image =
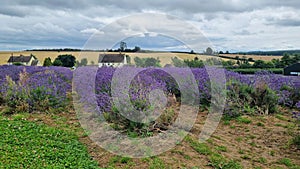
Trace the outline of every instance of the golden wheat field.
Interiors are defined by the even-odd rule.
[[[22,54],[22,55],[27,56],[31,54],[33,54],[40,61],[41,65],[45,59],[45,58],[50,57],[52,61],[59,55],[67,54],[71,54],[76,57],[76,60],[80,61],[81,59],[86,58],[88,59],[88,64],[97,63],[98,61],[99,54],[103,54],[105,52],[100,52],[82,51],[84,52],[74,51],[67,52],[63,51],[62,52],[52,51],[3,51],[1,52],[0,53],[0,64],[2,65],[7,64],[7,62],[11,55],[18,56]],[[151,58],[149,57],[157,58],[161,61],[161,65],[164,66],[167,64],[171,64],[172,62],[171,58],[175,57],[179,58],[183,60],[185,59],[189,59],[189,60],[193,59],[197,56],[200,60],[205,60],[209,58],[215,57],[216,56],[200,55],[191,54],[183,53],[172,53],[164,52],[158,53],[154,52],[156,53],[125,53],[130,56],[131,60],[131,63],[134,63],[134,59],[135,57],[146,58]]]
[[[226,56],[234,58],[237,56],[240,58],[246,57],[247,59],[249,58],[253,58],[255,60],[272,61],[270,60],[274,59],[280,59],[283,57],[281,56],[275,56],[259,55],[248,55],[232,54],[223,54],[221,55]]]
[[[45,58],[50,57],[52,61],[59,55],[67,54],[71,54],[76,57],[76,60],[80,61],[81,59],[86,58],[88,59],[88,63],[89,65],[98,63],[98,60],[99,54],[103,54],[105,52],[83,51],[84,52],[76,51],[60,51],[62,52],[54,51],[0,51],[0,65],[1,65],[7,64],[7,62],[11,55],[18,56],[22,54],[22,55],[27,56],[31,54],[32,54],[37,57],[37,58],[40,62],[41,65],[45,59]],[[175,57],[179,58],[183,60],[187,59],[190,60],[194,59],[196,57],[201,60],[205,60],[211,58],[216,58],[216,56],[202,55],[195,54],[181,53],[156,52],[152,52],[154,53],[125,53],[130,56],[131,60],[131,63],[135,64],[134,63],[134,59],[135,57],[146,58],[151,58],[149,57],[157,58],[161,61],[161,65],[164,66],[167,64],[171,64],[172,62],[171,58]],[[254,60],[258,60],[258,59],[266,61],[270,61],[275,58],[280,60],[281,56],[270,56],[250,55],[246,55],[228,54],[224,54],[224,56],[229,56],[235,58],[237,55],[241,58],[245,57],[248,58],[253,58]],[[221,59],[226,61],[230,59],[228,59]]]

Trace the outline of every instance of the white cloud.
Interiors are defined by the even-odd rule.
[[[114,37],[120,36],[120,40],[126,36],[130,36],[137,32],[148,32],[153,34],[162,33],[166,35],[172,35],[181,34],[183,37],[188,38],[192,41],[195,33],[194,29],[184,30],[176,27],[170,22],[155,20],[148,18],[136,20],[137,24],[128,25],[122,22],[123,17],[142,12],[158,13],[173,15],[182,19],[193,25],[198,29],[202,31],[205,36],[210,39],[217,50],[240,50],[283,49],[287,48],[292,49],[300,48],[299,31],[300,23],[299,0],[278,1],[260,0],[245,1],[239,0],[217,0],[213,1],[207,0],[190,0],[186,1],[176,0],[171,1],[163,0],[142,1],[132,0],[113,0],[103,1],[93,0],[83,1],[79,0],[71,1],[50,0],[40,1],[36,0],[30,1],[16,0],[14,1],[5,1],[1,2],[0,13],[0,50],[19,49],[38,47],[58,47],[76,47],[81,48],[90,35],[94,33],[100,33],[99,31],[104,26],[120,19],[115,31],[122,28],[122,32],[114,32]],[[162,30],[163,24],[168,25],[168,30]],[[152,25],[156,25],[156,27],[148,28]]]

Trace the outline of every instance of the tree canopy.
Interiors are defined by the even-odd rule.
[[[63,54],[65,55],[60,55],[54,60],[53,65],[56,66],[71,67],[73,67],[74,66],[76,62],[76,58],[73,55],[69,54]],[[61,61],[61,65],[59,65],[60,63]]]
[[[159,58],[143,58],[135,57],[134,60],[136,66],[139,67],[161,67]]]
[[[46,58],[45,59],[43,65],[44,66],[52,66],[52,62],[50,57]]]

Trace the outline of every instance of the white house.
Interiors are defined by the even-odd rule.
[[[120,67],[127,64],[127,58],[125,54],[100,54],[99,57],[99,62],[98,60],[99,67],[105,67],[103,66],[112,67]]]
[[[27,66],[37,66],[39,62],[37,58],[33,55],[32,54],[29,56],[25,56],[21,54],[20,56],[13,56],[13,54],[12,54],[8,61],[8,65],[11,65],[19,63],[20,64]]]

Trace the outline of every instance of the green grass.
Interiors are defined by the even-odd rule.
[[[188,141],[193,149],[199,153],[200,154],[207,155],[211,154],[211,150],[205,143],[201,143],[197,140],[193,140],[190,136],[187,136],[186,139],[186,141]]]
[[[223,146],[218,146],[217,145],[216,150],[223,152],[227,152],[227,147]]]
[[[261,122],[259,122],[255,125],[262,127],[266,126]]]
[[[149,168],[150,169],[163,169],[168,168],[160,158],[156,157],[154,157],[151,162]]]
[[[224,125],[230,125],[230,120],[225,120],[224,123]]]
[[[283,115],[277,114],[276,113],[275,117],[280,120],[284,121],[288,121],[287,120]]]
[[[288,158],[283,158],[279,160],[278,163],[281,164],[282,164],[288,167],[292,167],[293,165],[292,161]]]
[[[97,162],[93,161],[89,155],[86,147],[78,141],[78,137],[73,133],[71,133],[41,124],[37,124],[33,122],[22,120],[18,117],[13,120],[10,120],[0,117],[0,166],[4,168],[98,168]]]
[[[209,156],[209,166],[211,166],[216,169],[242,169],[243,167],[237,162],[233,160],[225,160],[227,159],[222,156],[222,155],[215,153],[214,153]]]
[[[252,121],[249,119],[245,117],[239,117],[235,120],[239,123],[250,124]]]
[[[267,163],[267,159],[263,157],[261,157],[257,160],[259,163],[266,164]]]

